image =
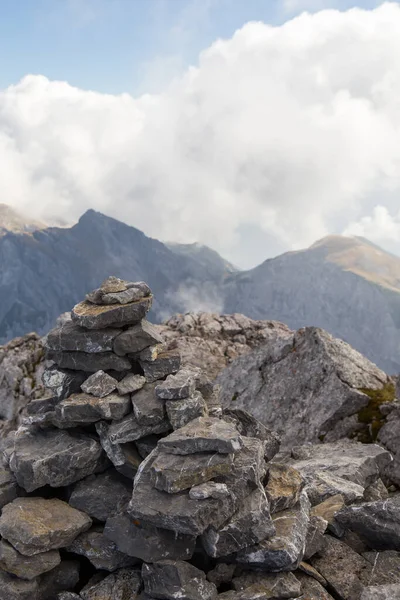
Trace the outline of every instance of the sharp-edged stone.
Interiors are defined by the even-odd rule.
[[[60,326],[53,329],[47,334],[45,346],[48,350],[59,352],[68,351],[92,353],[99,353],[113,350],[113,343],[115,339],[122,331],[116,328],[110,328],[99,330],[89,330],[82,327],[71,321],[67,321]]]
[[[143,319],[141,322],[127,329],[118,335],[114,341],[113,349],[116,354],[122,356],[129,354],[135,354],[139,353],[146,348],[153,346],[163,341],[155,326]]]
[[[301,593],[301,584],[293,573],[266,573],[249,571],[245,571],[240,575],[233,578],[232,585],[236,591],[242,591],[247,589],[252,586],[259,586],[260,592],[264,591],[271,594],[268,598],[297,598]]]
[[[52,366],[45,369],[42,376],[42,380],[45,387],[51,390],[56,397],[61,400],[73,393],[79,392],[81,385],[87,377],[86,373],[74,370],[68,370],[62,369],[53,364]]]
[[[195,390],[196,380],[196,373],[189,367],[183,367],[174,375],[169,375],[166,380],[156,386],[156,396],[165,400],[181,400],[190,397]]]
[[[196,500],[203,500],[209,498],[223,498],[230,495],[230,492],[227,484],[210,481],[193,487],[189,491],[189,498]]]
[[[144,282],[129,282],[113,276],[111,276],[102,282],[100,287],[86,295],[86,299],[90,302],[101,305],[116,304],[125,304],[134,300],[139,300],[152,294],[148,285]]]
[[[199,417],[204,417],[208,415],[208,408],[204,399],[199,391],[195,391],[191,397],[180,400],[171,400],[166,403],[166,409],[168,417],[174,430],[182,428],[191,421]]]
[[[265,489],[270,505],[271,514],[291,508],[298,502],[300,494],[303,488],[305,483],[303,478],[299,471],[288,465],[276,463],[272,463],[268,465],[268,482]]]
[[[75,485],[69,500],[69,504],[73,507],[86,513],[93,518],[104,522],[110,517],[126,509],[132,494],[132,482],[123,477],[112,469],[97,475],[91,475]]]
[[[155,393],[155,384],[146,384],[144,387],[132,395],[131,398],[134,414],[139,425],[152,426],[164,421],[166,417],[165,402],[157,397]]]
[[[144,360],[140,358],[140,363],[147,381],[150,383],[163,378],[168,375],[177,373],[181,365],[181,358],[179,352],[173,350],[168,351],[163,351],[158,353],[154,360]]]
[[[246,411],[242,409],[231,408],[223,410],[223,418],[230,422],[234,422],[240,434],[247,437],[254,437],[262,440],[265,444],[265,457],[269,462],[278,453],[280,445],[280,436],[269,429],[254,417]]]
[[[217,590],[214,584],[206,580],[205,573],[187,562],[168,560],[164,560],[153,564],[148,564],[144,563],[142,567],[142,574],[145,592],[154,598],[172,600],[213,600],[217,595]]]
[[[138,595],[141,585],[141,580],[140,571],[134,568],[124,568],[112,573],[100,581],[93,584],[90,582],[81,590],[80,595],[83,600],[134,600]]]
[[[108,435],[111,443],[122,443],[131,442],[152,434],[166,433],[172,428],[167,418],[155,424],[146,425],[138,423],[138,422],[134,414],[132,413],[120,420],[114,422],[109,426]]]
[[[54,361],[60,368],[74,370],[89,372],[95,372],[99,370],[108,371],[108,370],[123,371],[127,371],[131,369],[131,362],[125,357],[121,357],[112,352],[106,352],[95,354],[91,354],[83,352],[60,352],[49,350],[47,354],[47,358]]]
[[[219,419],[210,417],[199,417],[180,429],[175,431],[168,436],[159,441],[159,449],[172,454],[191,454],[199,452],[216,452],[226,454],[237,452],[242,447],[243,443],[242,438],[234,425]]]
[[[55,568],[61,561],[59,550],[50,550],[46,552],[42,552],[33,556],[25,556],[19,552],[9,543],[2,539],[0,542],[0,569],[5,571],[22,579],[31,580],[42,574]]]
[[[133,566],[139,562],[134,558],[119,551],[115,543],[108,538],[103,533],[103,527],[96,526],[88,531],[82,533],[73,541],[71,545],[67,547],[67,551],[84,556],[91,562],[96,569],[109,571],[112,572],[118,569]]]
[[[85,380],[81,386],[82,391],[88,394],[101,398],[110,394],[116,390],[118,385],[119,385],[117,380],[108,374],[101,370],[99,370]]]
[[[143,387],[146,382],[146,378],[140,375],[132,373],[128,373],[117,385],[118,393],[122,395],[139,391]]]
[[[0,468],[0,510],[7,504],[11,502],[17,497],[18,493],[18,487],[17,482],[15,477],[8,468],[2,467],[4,468]]]
[[[102,398],[97,397],[84,393],[74,394],[58,403],[55,408],[55,413],[53,421],[55,425],[61,428],[65,428],[72,427],[84,424],[94,423],[102,419],[111,420],[120,419],[130,412],[131,406],[129,395],[121,396],[112,393]]]
[[[307,533],[304,555],[304,560],[307,560],[316,554],[324,549],[325,541],[325,537],[324,535],[328,526],[328,522],[321,516],[311,515]]]
[[[122,444],[111,442],[109,436],[109,426],[107,423],[100,421],[95,424],[96,431],[99,437],[101,445],[103,448],[108,458],[119,472],[130,479],[134,479],[138,468],[141,462],[141,458],[135,445],[131,442]]]
[[[126,325],[134,325],[142,320],[151,307],[152,301],[152,296],[151,296],[123,305],[113,304],[115,305],[96,305],[90,302],[86,301],[81,302],[72,308],[71,316],[73,321],[79,325],[88,329],[103,329],[109,327],[122,327]]]
[[[391,584],[383,586],[369,586],[364,589],[361,595],[360,600],[396,600],[400,598],[400,584]]]

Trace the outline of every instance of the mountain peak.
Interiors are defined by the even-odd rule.
[[[20,213],[9,205],[0,202],[0,235],[4,235],[9,232],[16,233],[30,233],[36,230],[45,228],[46,225],[27,216]]]

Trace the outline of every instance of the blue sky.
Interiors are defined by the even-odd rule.
[[[327,7],[345,9],[354,5],[369,8],[380,4],[377,0],[248,0],[0,0],[0,89],[16,83],[27,73],[46,75],[49,79],[64,80],[77,87],[109,93],[129,92],[134,94],[158,91],[174,76],[184,70],[187,65],[196,63],[200,52],[218,38],[228,38],[248,21],[256,20],[278,25],[305,9],[313,11]]]

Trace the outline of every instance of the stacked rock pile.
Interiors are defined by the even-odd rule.
[[[305,600],[364,600],[396,598],[400,585],[400,497],[389,493],[380,478],[392,456],[381,447],[350,442],[299,447],[288,456],[279,455],[279,437],[242,409],[220,410],[217,388],[198,367],[181,366],[178,353],[164,350],[159,334],[144,318],[153,300],[148,285],[110,278],[72,310],[72,318],[49,333],[46,343],[47,356],[55,363],[45,371],[43,379],[51,394],[28,403],[26,422],[4,441],[0,488],[0,600],[149,600],[153,599],[188,600],[278,600],[290,597]]]

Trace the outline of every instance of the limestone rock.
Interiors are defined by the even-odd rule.
[[[91,581],[81,590],[80,595],[83,600],[134,600],[138,595],[141,585],[141,580],[140,571],[133,568],[123,568],[109,575],[104,579],[97,583],[91,584]]]
[[[110,420],[117,419],[121,419],[131,411],[131,404],[129,395],[121,396],[117,394],[110,394],[104,397],[97,397],[84,393],[74,394],[58,403],[55,408],[54,424],[62,428],[74,427],[80,424],[94,423],[102,419]]]
[[[63,501],[56,499],[47,499],[33,497],[18,498],[4,507],[0,519],[0,534],[22,554],[30,556],[69,545],[78,534],[87,530],[91,525],[91,519],[85,514],[73,508]]]
[[[223,483],[217,483],[212,481],[208,481],[210,482],[203,483],[193,487],[189,491],[189,498],[196,500],[203,500],[209,498],[223,498],[230,495],[229,489],[227,485]]]
[[[84,301],[76,305],[73,309],[71,313],[72,320],[77,324],[88,329],[103,329],[109,327],[122,327],[126,325],[133,325],[141,321],[151,307],[152,301],[152,297],[151,296],[122,305],[117,304],[111,305],[96,305],[88,301]]]
[[[95,427],[101,444],[108,458],[116,468],[116,470],[129,479],[134,479],[138,468],[141,462],[141,458],[135,445],[131,443],[120,444],[111,442],[108,434],[109,430],[108,424],[104,422],[96,422]]]
[[[116,328],[109,328],[101,330],[90,330],[83,328],[71,321],[68,321],[57,327],[51,330],[46,337],[45,347],[49,350],[58,352],[67,351],[94,353],[99,353],[113,350],[113,342],[117,336],[121,334],[121,330]]]
[[[311,514],[307,534],[304,554],[303,559],[307,560],[316,554],[324,549],[325,541],[325,537],[324,535],[328,526],[328,523],[323,517]]]
[[[56,405],[61,401],[57,396],[45,396],[40,398],[31,400],[27,406],[25,410],[25,414],[30,417],[29,422],[42,422],[46,423],[48,420],[51,421],[51,418],[54,417],[55,409]]]
[[[144,583],[145,592],[154,598],[173,600],[212,600],[217,596],[217,591],[215,585],[206,580],[205,573],[187,562],[167,560],[163,560],[153,564],[148,564],[144,563],[142,567],[142,575]]]
[[[73,507],[88,514],[92,518],[105,522],[109,517],[118,513],[125,509],[130,500],[132,493],[132,483],[120,475],[112,469],[97,475],[91,475],[75,485],[69,500],[69,504]]]
[[[319,582],[312,578],[300,572],[296,572],[296,578],[300,581],[302,594],[298,598],[298,600],[334,600],[333,598]]]
[[[86,299],[90,302],[101,305],[116,304],[125,304],[132,301],[141,299],[150,295],[151,291],[148,285],[143,282],[130,282],[111,276],[104,280],[100,287],[88,294],[87,293]]]
[[[118,385],[118,381],[103,371],[100,370],[88,377],[81,386],[82,391],[88,394],[102,398],[115,391]]]
[[[133,409],[137,422],[141,425],[147,425],[151,426],[164,421],[166,417],[165,402],[157,397],[155,393],[155,384],[147,384],[131,396]]]
[[[109,571],[111,572],[121,568],[133,566],[139,561],[118,551],[116,544],[104,535],[102,527],[96,526],[90,530],[81,534],[73,541],[71,545],[67,547],[67,551],[84,556],[91,562],[96,569]]]
[[[129,373],[119,382],[117,384],[118,393],[122,395],[139,391],[143,387],[147,380],[143,376],[131,373]]]
[[[395,600],[400,598],[400,584],[391,584],[393,585],[377,586],[369,586],[364,589],[361,596],[360,600]]]
[[[266,598],[297,598],[301,593],[301,586],[296,576],[291,573],[266,573],[249,571],[245,571],[240,575],[233,578],[232,582],[233,586],[236,591],[243,591],[253,586],[257,586],[261,592],[268,594]]]
[[[337,513],[335,518],[341,525],[361,535],[374,548],[380,550],[400,550],[400,495],[398,494],[384,501],[370,502],[352,506],[347,506]]]
[[[161,452],[152,463],[150,471],[151,479],[152,483],[156,489],[170,493],[176,493],[208,481],[213,478],[222,475],[228,474],[232,468],[233,458],[233,454],[223,454],[203,452],[199,454],[179,455],[168,454]]]
[[[46,388],[50,389],[57,398],[61,400],[69,395],[80,391],[80,387],[86,378],[86,373],[74,370],[69,370],[61,369],[55,365],[53,365],[44,370],[42,377],[43,383]]]
[[[313,507],[310,513],[313,516],[320,517],[324,519],[329,525],[331,531],[336,534],[340,537],[343,533],[340,526],[335,519],[335,515],[343,508],[344,504],[344,497],[340,494],[336,494],[338,495],[332,496],[323,502]]]
[[[179,400],[190,397],[194,393],[196,382],[196,373],[189,367],[183,367],[174,375],[169,375],[166,380],[156,386],[156,396],[165,400]]]
[[[300,494],[304,486],[304,480],[299,471],[292,467],[284,464],[272,463],[268,465],[268,482],[265,488],[266,494],[270,504],[271,514],[287,509],[292,508],[299,500]]]
[[[108,427],[108,436],[111,443],[120,443],[120,444],[134,441],[152,434],[165,433],[171,430],[171,426],[167,418],[165,418],[159,422],[145,425],[138,422],[135,415],[132,412],[122,419],[114,422]]]
[[[91,354],[83,352],[69,352],[65,351],[61,352],[50,350],[47,353],[47,358],[54,361],[60,368],[90,372],[96,372],[100,370],[108,371],[106,370],[125,371],[130,370],[131,364],[127,358],[118,356],[112,352],[104,352],[96,354]]]
[[[191,421],[199,417],[205,417],[208,413],[207,405],[203,397],[199,391],[195,391],[191,397],[180,400],[171,400],[166,403],[166,409],[168,417],[174,430],[182,428]]]
[[[389,494],[387,489],[380,477],[377,481],[367,487],[364,492],[364,500],[367,502],[382,500],[388,498]]]
[[[199,452],[216,452],[224,454],[228,454],[240,450],[243,444],[242,439],[236,428],[231,424],[215,418],[209,417],[199,417],[180,429],[175,431],[165,438],[159,441],[159,449],[172,454],[191,454]]]
[[[226,556],[247,547],[271,538],[275,533],[275,528],[270,516],[268,501],[264,491],[261,486],[244,499],[238,509],[224,526],[218,530],[211,527],[202,535],[202,543],[207,553],[212,557],[217,557]]]
[[[140,359],[140,363],[147,381],[150,383],[163,378],[168,375],[177,373],[181,365],[181,361],[180,354],[173,350],[169,351],[164,351],[159,353],[154,360],[146,360]]]
[[[61,561],[60,555],[58,550],[52,550],[31,556],[25,556],[21,554],[11,545],[3,539],[0,542],[0,568],[9,573],[23,579],[31,580],[45,572],[49,571],[57,566]]]
[[[29,492],[46,485],[53,487],[59,487],[66,486],[106,467],[106,461],[102,448],[96,439],[87,435],[57,430],[46,430],[37,432],[33,435],[25,435],[16,438],[14,447],[10,460],[10,467],[19,485]]]
[[[141,322],[127,329],[118,335],[118,336],[114,341],[113,351],[118,355],[123,356],[127,354],[135,354],[140,352],[146,348],[162,342],[162,339],[155,326],[143,319]]]
[[[273,516],[273,520],[276,530],[275,535],[270,539],[253,546],[248,547],[238,552],[235,560],[240,564],[247,565],[251,568],[261,569],[267,571],[278,571],[295,570],[303,558],[305,547],[309,523],[309,510],[310,506],[306,494],[303,492],[300,497],[299,503],[296,507],[277,513]]]
[[[372,565],[372,571],[371,576],[368,581],[368,585],[374,586],[375,585],[395,583],[400,585],[400,552],[386,550],[388,551],[373,551],[365,552],[361,555]]]
[[[167,558],[175,560],[189,560],[192,556],[194,551],[196,537],[179,533],[165,529],[153,527],[142,522],[131,518],[126,513],[122,513],[117,515],[109,517],[104,530],[104,535],[114,542],[120,551],[131,557],[136,557],[147,562],[156,562]]]
[[[266,427],[245,410],[234,408],[230,408],[223,411],[224,419],[230,422],[234,422],[241,435],[249,437],[255,437],[265,442],[265,457],[268,462],[276,455],[279,450],[280,444],[280,438],[277,434]]]

